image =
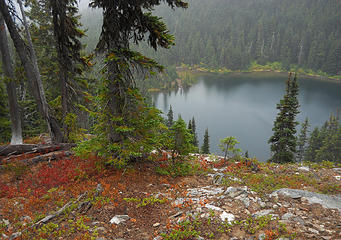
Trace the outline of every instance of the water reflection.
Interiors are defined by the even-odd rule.
[[[276,105],[284,94],[285,88],[286,75],[281,74],[275,75],[272,73],[258,73],[252,74],[208,75],[202,77],[197,84],[188,89],[184,89],[169,93],[160,93],[153,95],[153,99],[157,106],[165,113],[167,113],[170,105],[172,105],[175,118],[180,114],[187,122],[194,116],[196,120],[199,136],[199,141],[202,142],[204,131],[208,126],[210,138],[211,151],[220,154],[218,147],[219,140],[227,136],[236,136],[241,143],[240,146],[244,151],[248,150],[251,156],[256,156],[263,161],[269,158],[270,154],[267,141],[272,134],[273,122],[277,115]],[[299,99],[301,106],[298,121],[303,121],[305,117],[308,117],[312,126],[320,126],[329,116],[333,112],[341,108],[341,83],[327,82],[311,79],[299,78],[300,92]]]

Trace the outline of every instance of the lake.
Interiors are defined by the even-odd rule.
[[[198,138],[201,146],[205,129],[208,128],[210,139],[210,147],[211,153],[221,154],[218,146],[219,140],[227,136],[235,136],[240,143],[237,147],[241,148],[244,153],[247,149],[250,157],[257,157],[259,161],[266,161],[270,156],[270,148],[267,142],[272,134],[273,123],[276,117],[277,113],[276,105],[283,96],[285,92],[285,82],[287,78],[287,74],[267,73],[233,73],[229,74],[204,74],[198,77],[198,82],[194,85],[187,89],[182,89],[166,93],[155,93],[152,97],[156,106],[166,114],[171,104],[174,112],[174,120],[180,114],[187,123],[194,116],[197,126]],[[306,117],[308,117],[311,125],[310,129],[316,126],[321,126],[329,117],[331,113],[335,113],[337,109],[341,109],[341,82],[325,81],[304,77],[298,77],[300,91],[299,93],[300,113],[297,117],[298,122],[303,122]]]

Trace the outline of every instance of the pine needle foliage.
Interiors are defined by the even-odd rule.
[[[101,145],[98,150],[100,154],[111,158],[112,162],[121,166],[130,161],[132,157],[135,158],[142,157],[143,153],[151,150],[151,145],[154,141],[153,134],[159,125],[161,121],[159,112],[146,107],[137,87],[134,78],[134,73],[141,73],[147,75],[154,74],[155,70],[162,71],[163,67],[153,60],[144,56],[140,52],[132,51],[130,46],[131,42],[137,44],[145,39],[149,46],[156,50],[159,47],[168,48],[174,44],[174,38],[169,32],[161,18],[152,15],[151,11],[157,6],[164,2],[168,4],[171,8],[179,7],[186,8],[188,4],[180,0],[147,0],[143,1],[133,0],[118,0],[114,1],[102,0],[94,0],[90,2],[90,6],[94,8],[101,8],[103,12],[103,20],[102,29],[96,51],[106,54],[105,65],[102,72],[103,73],[102,86],[97,99],[99,104],[98,111],[96,114],[97,121],[96,132],[100,139]]]
[[[297,75],[292,80],[291,74],[289,74],[289,77],[286,83],[286,93],[283,98],[277,106],[279,112],[275,121],[273,129],[274,134],[269,140],[270,147],[272,154],[272,158],[268,161],[278,163],[289,163],[295,161],[295,157],[297,141],[295,134],[296,134],[296,127],[299,123],[294,119],[299,112],[299,105],[297,97],[298,95],[298,90]]]

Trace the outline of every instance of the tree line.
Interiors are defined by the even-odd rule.
[[[324,1],[314,0],[291,1],[287,0],[280,1],[264,0],[242,0],[238,1],[228,0],[216,0],[212,1],[202,0],[189,0],[190,6],[187,11],[171,11],[162,5],[155,10],[156,15],[162,16],[177,40],[176,46],[169,51],[152,52],[142,44],[138,47],[149,55],[154,56],[162,63],[166,65],[178,65],[182,63],[193,65],[205,65],[212,68],[226,68],[234,70],[243,69],[248,69],[254,61],[263,65],[269,62],[281,62],[283,69],[300,68],[311,69],[317,72],[322,71],[332,75],[341,75],[341,31],[340,27],[341,21],[341,2],[336,0],[328,0]]]
[[[272,153],[272,155],[269,161],[279,163],[289,163],[298,162],[302,164],[303,161],[310,162],[320,162],[327,161],[339,164],[341,163],[341,126],[338,113],[334,116],[332,114],[322,127],[315,127],[309,136],[309,121],[307,117],[301,125],[301,130],[298,136],[296,128],[299,123],[295,120],[296,116],[299,112],[299,103],[297,98],[299,93],[299,88],[296,74],[293,79],[290,74],[286,84],[286,91],[284,96],[277,105],[278,114],[274,122],[273,133],[268,142]]]

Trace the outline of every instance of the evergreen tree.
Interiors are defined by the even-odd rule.
[[[294,120],[299,111],[298,110],[299,105],[297,100],[298,90],[297,78],[296,74],[293,80],[290,74],[286,84],[286,93],[283,98],[277,106],[277,109],[281,112],[279,112],[275,121],[273,130],[274,134],[269,140],[271,147],[271,152],[274,154],[270,160],[271,162],[282,163],[294,162],[294,156],[296,152],[296,144],[297,144],[295,135],[296,133],[296,126],[298,123]]]
[[[299,137],[298,138],[298,144],[297,157],[297,161],[302,164],[302,161],[305,154],[307,141],[308,139],[307,135],[308,131],[309,124],[308,119],[307,117],[302,124],[302,125]]]
[[[75,99],[75,95],[80,95],[79,90],[77,94],[74,93],[79,87],[75,78],[76,74],[80,74],[82,71],[81,65],[86,66],[85,58],[82,58],[80,52],[83,49],[80,40],[85,34],[80,28],[80,24],[78,20],[78,9],[76,0],[54,0],[50,1],[52,10],[54,35],[58,56],[59,70],[59,80],[61,88],[60,94],[61,98],[62,113],[62,117],[64,120],[63,126],[64,132],[64,141],[70,140],[68,136],[70,134],[70,130],[66,124],[65,121],[67,114],[71,113],[72,107],[76,104],[72,101],[72,95]]]
[[[201,148],[201,153],[206,154],[210,154],[209,145],[209,141],[208,128],[206,128],[203,141],[203,144]]]
[[[192,133],[192,125],[191,118],[188,123],[188,127],[187,127],[190,132]]]
[[[247,150],[244,155],[246,157],[244,158],[249,158],[249,154]]]
[[[191,132],[193,135],[193,140],[192,142],[195,147],[198,147],[199,146],[198,139],[196,131],[196,125],[194,117],[194,115],[191,122],[192,131]]]
[[[321,147],[321,144],[322,142],[320,138],[320,132],[318,127],[315,127],[310,136],[308,143],[308,145],[304,158],[305,161],[314,162],[316,161],[317,150]]]
[[[170,131],[171,135],[170,137],[171,141],[169,148],[171,151],[173,164],[174,166],[176,158],[181,158],[181,155],[186,155],[192,151],[193,150],[193,146],[191,140],[191,135],[189,131],[186,127],[186,124],[184,120],[179,116],[172,126]]]
[[[107,1],[99,0],[92,0],[89,5],[94,8],[102,8],[103,20],[100,37],[97,46],[97,51],[105,53],[106,57],[103,72],[104,76],[100,93],[97,129],[101,137],[98,142],[107,142],[100,147],[99,152],[104,155],[112,158],[115,163],[124,164],[129,160],[131,156],[141,156],[143,152],[149,149],[143,142],[146,133],[153,131],[152,126],[140,121],[150,114],[150,110],[145,105],[144,101],[137,89],[133,74],[137,72],[144,72],[146,75],[156,70],[162,71],[163,67],[153,60],[144,56],[140,53],[132,50],[131,43],[137,44],[145,39],[148,45],[157,51],[158,47],[168,48],[174,44],[174,37],[170,35],[166,26],[159,17],[153,16],[151,10],[163,2],[168,4],[172,8],[179,7],[186,8],[188,4],[180,0],[148,0],[144,1],[128,0]],[[149,116],[149,122],[153,120]],[[144,128],[148,126],[148,132]]]
[[[170,128],[173,124],[173,112],[171,104],[168,112],[167,115],[167,126]]]
[[[340,136],[341,130],[340,132],[341,127],[338,116],[335,116],[331,115],[329,121],[327,121],[327,126],[324,132],[323,136],[320,137],[320,141],[322,142],[321,147],[317,150],[316,161],[320,162],[323,161],[329,161],[337,163],[341,163],[341,134]]]
[[[10,140],[11,136],[11,123],[9,120],[9,113],[8,109],[6,96],[3,84],[4,83],[0,82],[0,143],[7,142]]]

